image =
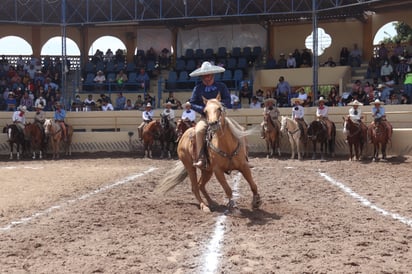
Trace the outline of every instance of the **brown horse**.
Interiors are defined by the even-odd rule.
[[[196,125],[195,124],[195,123],[188,120],[185,120],[179,119],[176,126],[176,132],[177,138],[176,142],[178,143],[184,132],[188,129]]]
[[[144,157],[152,158],[152,151],[154,142],[160,138],[162,131],[161,123],[157,120],[153,120],[144,126],[142,136],[144,148]]]
[[[312,159],[315,160],[316,158],[317,143],[321,144],[320,145],[320,151],[321,161],[325,161],[325,153],[329,152],[330,156],[334,157],[335,150],[336,128],[334,123],[332,122],[331,136],[330,141],[328,137],[328,132],[326,126],[323,121],[315,120],[309,124],[308,129],[308,137],[309,141],[312,141],[313,149]]]
[[[267,158],[272,158],[277,150],[278,155],[281,156],[280,145],[280,140],[281,136],[280,127],[277,122],[272,119],[268,113],[264,114],[264,118],[263,125],[267,151]]]
[[[200,169],[200,180],[197,179],[197,171],[193,164],[195,157],[195,130],[193,127],[187,130],[183,135],[178,145],[178,156],[180,160],[177,164],[176,167],[168,172],[160,183],[157,189],[158,192],[165,193],[183,181],[188,175],[191,181],[192,191],[199,203],[200,209],[210,213],[210,206],[214,203],[207,192],[205,186],[214,173],[224,190],[229,201],[227,205],[230,212],[235,208],[235,203],[232,197],[232,189],[228,184],[225,177],[225,173],[229,174],[232,170],[236,170],[240,171],[248,183],[253,194],[252,207],[257,208],[261,205],[261,201],[256,184],[253,179],[248,161],[246,145],[246,135],[254,134],[255,130],[253,129],[247,131],[234,121],[225,117],[224,108],[220,102],[220,95],[215,99],[206,100],[204,97],[206,120],[208,127],[206,135],[207,137],[207,153],[209,156],[209,165],[204,169]],[[207,203],[202,199],[200,191],[206,199]]]
[[[355,155],[357,161],[361,160],[362,153],[363,151],[363,147],[366,142],[363,137],[362,128],[360,124],[354,122],[348,116],[343,118],[344,123],[343,128],[343,132],[347,137],[347,141],[349,148],[350,156],[349,161],[352,161]],[[352,154],[354,149],[355,154],[356,155]]]
[[[374,150],[372,158],[372,161],[378,161],[379,159],[379,148],[381,149],[382,157],[383,160],[386,160],[386,147],[389,140],[388,133],[386,128],[384,124],[380,122],[376,122],[368,126],[370,127],[369,132],[371,132],[371,136],[370,136],[372,143],[374,146]]]
[[[36,159],[36,152],[40,153],[39,154],[39,159],[43,159],[43,153],[46,149],[46,144],[44,143],[45,137],[43,130],[39,125],[34,123],[34,124],[28,123],[30,124],[26,124],[24,131],[27,138],[29,139],[30,143],[30,148],[32,152],[32,159]]]
[[[166,115],[160,114],[161,118],[160,122],[161,124],[162,130],[160,138],[161,150],[161,158],[163,158],[165,154],[166,152],[167,156],[170,160],[176,153],[176,139],[177,141],[176,125],[173,126],[174,121],[170,121],[168,115]]]
[[[67,130],[67,141],[63,141],[63,134],[62,129],[59,124],[50,119],[46,119],[45,124],[44,122],[45,133],[48,137],[51,144],[52,150],[52,159],[58,159],[60,156],[60,143],[62,142],[64,147],[65,155],[67,156],[71,155],[71,145],[73,132],[73,128],[70,124],[66,126]]]
[[[17,160],[20,160],[20,148],[22,148],[22,153],[24,156],[27,147],[25,137],[23,133],[19,130],[15,124],[10,124],[12,125],[5,125],[7,126],[3,128],[3,133],[7,133],[7,140],[10,146],[10,155],[9,159],[13,161],[13,150],[15,144],[16,146],[16,156]]]

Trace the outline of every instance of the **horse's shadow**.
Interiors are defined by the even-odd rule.
[[[248,226],[257,225],[264,225],[273,220],[280,220],[282,216],[275,213],[271,213],[262,209],[255,209],[241,208],[237,210],[234,212],[228,212],[228,207],[224,205],[218,205],[214,204],[212,208],[212,211],[216,213],[224,214],[230,217],[241,218],[247,218],[249,221]]]

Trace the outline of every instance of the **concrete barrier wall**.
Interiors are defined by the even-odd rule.
[[[73,144],[72,148],[73,152],[126,151],[132,150],[141,153],[142,149],[141,145],[138,141],[137,132],[137,127],[141,122],[141,111],[118,111],[116,112],[69,112],[67,122],[73,125],[75,132],[73,138]],[[388,119],[394,127],[394,132],[392,142],[388,149],[388,155],[412,155],[412,105],[393,105],[391,106],[386,106],[387,115]],[[348,107],[330,107],[330,118],[336,125],[337,129],[336,152],[339,155],[348,155],[348,150],[347,145],[344,141],[344,137],[342,131],[343,122],[342,117],[348,114]],[[250,109],[243,109],[239,110],[227,110],[228,116],[234,119],[244,126],[249,128],[259,126],[262,120],[262,110]],[[266,147],[265,141],[261,139],[259,135],[248,136],[248,140],[251,152],[266,152]],[[9,149],[6,134],[0,134],[0,154],[9,154]],[[11,121],[12,112],[0,112],[0,125],[4,126]],[[308,123],[315,119],[316,108],[305,108],[305,118]],[[290,148],[287,138],[283,136],[281,145],[283,153],[290,153]],[[364,113],[366,123],[371,122],[370,106],[363,106],[362,109]],[[281,114],[290,116],[291,112],[291,108],[280,108]],[[30,111],[27,115],[27,121],[29,122],[33,120],[34,113]],[[366,153],[370,155],[373,151],[369,144]],[[176,117],[180,117],[182,110],[176,111]],[[162,110],[157,109],[156,113],[157,119]],[[46,116],[51,117],[54,113],[48,112]]]

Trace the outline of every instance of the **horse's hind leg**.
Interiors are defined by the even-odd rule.
[[[210,212],[210,207],[216,204],[211,198],[207,191],[206,190],[206,184],[210,179],[213,174],[211,171],[206,171],[202,170],[200,175],[199,182],[196,182],[196,184],[195,188],[197,192],[197,193],[194,192],[194,188],[192,185],[192,190],[195,194],[199,201],[200,207],[201,210],[205,212]],[[206,205],[201,198],[199,190],[200,190],[207,201],[208,204]]]
[[[382,159],[385,160],[386,160],[386,145],[388,144],[384,143],[381,145]]]

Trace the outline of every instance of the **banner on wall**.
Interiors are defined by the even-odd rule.
[[[196,49],[200,48],[203,49],[212,48],[216,52],[219,47],[226,47],[229,51],[234,47],[240,47],[242,48],[247,46],[251,47],[258,46],[265,48],[267,44],[267,32],[261,25],[255,24],[243,24],[239,25],[235,25],[203,27],[195,28],[189,30],[185,29],[180,29],[178,33],[177,46],[177,56],[181,56],[185,54],[186,49]]]

